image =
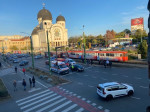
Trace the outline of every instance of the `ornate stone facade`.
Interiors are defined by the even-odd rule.
[[[47,36],[48,36],[50,48],[53,48],[61,46],[67,46],[68,44],[68,32],[66,28],[65,27],[65,18],[63,16],[59,15],[56,19],[56,23],[54,24],[52,24],[52,16],[51,14],[47,9],[43,8],[43,9],[39,11],[37,16],[38,24],[34,29],[32,32],[32,38],[34,51],[37,52],[41,51],[46,52],[47,50]]]

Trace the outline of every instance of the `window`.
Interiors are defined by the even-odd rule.
[[[115,86],[111,87],[112,91],[119,90],[119,87],[118,86]]]
[[[111,54],[107,53],[106,52],[106,56],[109,56]]]
[[[119,88],[120,90],[125,89],[127,89],[127,87],[123,85],[120,85]]]
[[[105,89],[108,91],[112,91],[112,89],[110,88]]]
[[[114,57],[114,54],[112,53],[110,53],[110,56]]]
[[[120,54],[120,57],[122,57],[122,54]]]

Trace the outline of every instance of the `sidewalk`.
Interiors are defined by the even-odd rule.
[[[5,73],[5,75],[1,75],[0,77],[5,85],[11,97],[16,100],[16,99],[27,96],[35,92],[51,87],[51,85],[39,79],[38,77],[34,76],[36,81],[35,86],[35,88],[31,87],[33,88],[30,88],[29,80],[29,76],[31,79],[33,75],[26,72],[25,76],[22,71],[23,70],[19,68],[18,71],[18,73],[15,73],[15,69],[13,72],[12,70],[8,72],[5,68],[6,75]],[[23,90],[22,81],[24,79],[25,79],[27,84],[26,89],[26,91]],[[14,80],[16,80],[17,84],[17,91],[14,92],[13,83]],[[1,72],[2,74],[2,69]]]

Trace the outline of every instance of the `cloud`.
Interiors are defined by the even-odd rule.
[[[145,6],[140,6],[136,7],[137,10],[141,10],[145,9]]]

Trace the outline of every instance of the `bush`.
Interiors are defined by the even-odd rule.
[[[0,98],[4,97],[8,97],[9,96],[8,92],[1,79],[0,80]]]

